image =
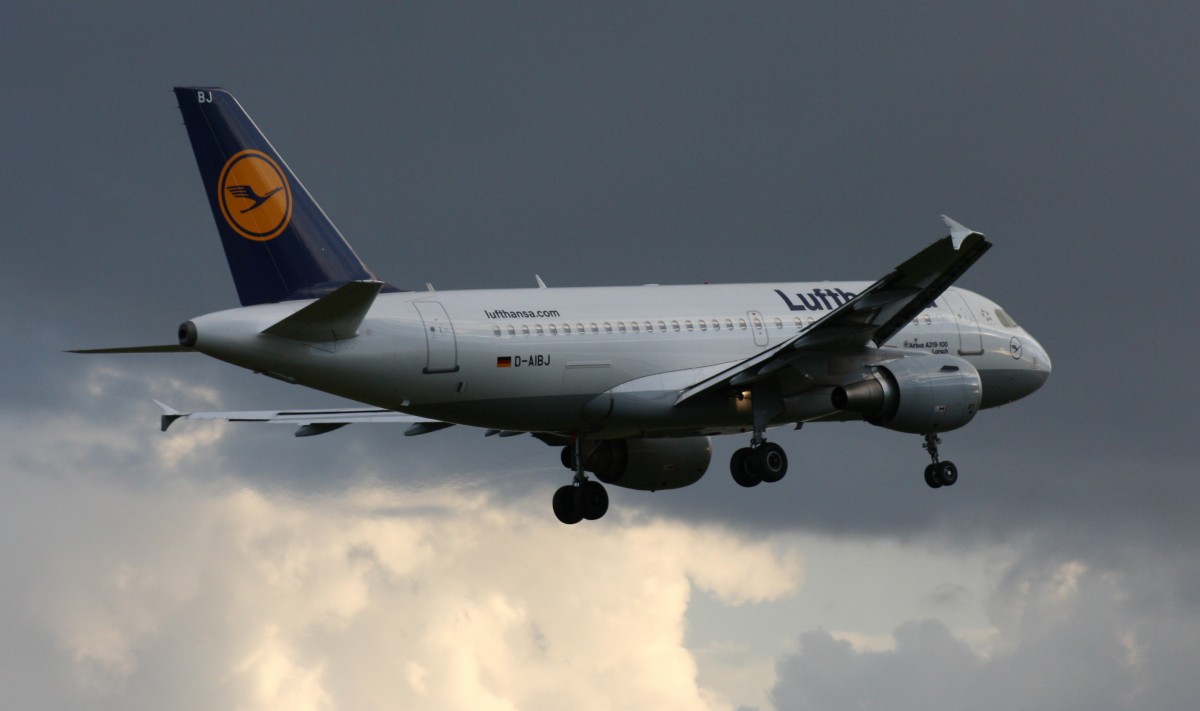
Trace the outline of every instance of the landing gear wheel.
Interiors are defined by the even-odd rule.
[[[924,477],[925,481],[929,487],[935,489],[940,488],[943,486],[938,475],[938,465],[934,464],[930,464],[925,468]]]
[[[751,469],[758,474],[761,481],[768,483],[776,483],[786,475],[788,464],[787,457],[782,447],[775,443],[767,442],[754,451],[750,463]]]
[[[577,487],[570,485],[558,488],[553,497],[553,508],[555,515],[562,523],[570,525],[576,524],[582,520],[583,515],[576,492]]]
[[[743,487],[753,487],[763,481],[752,466],[752,461],[755,451],[748,447],[737,449],[731,459],[730,466],[732,475],[736,483]]]
[[[574,446],[568,445],[562,448],[560,456],[561,462],[564,467],[568,469],[575,470],[575,457]]]
[[[936,477],[939,483],[943,486],[952,486],[957,482],[958,474],[956,466],[951,461],[944,461],[935,465],[936,470]]]
[[[609,505],[608,495],[603,485],[595,481],[588,481],[578,486],[579,509],[584,519],[591,520],[596,520],[605,515]]]

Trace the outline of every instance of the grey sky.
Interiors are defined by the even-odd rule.
[[[623,536],[655,522],[722,532],[750,547],[765,541],[849,546],[845,567],[868,564],[870,546],[897,545],[950,560],[1003,558],[976,591],[978,613],[1004,641],[964,659],[965,634],[948,608],[898,619],[891,650],[854,649],[814,612],[798,627],[780,619],[788,649],[759,635],[745,643],[778,663],[775,680],[732,703],[808,708],[939,703],[930,665],[964,674],[960,706],[1169,707],[1197,691],[1187,633],[1200,631],[1195,404],[1200,392],[1189,358],[1200,350],[1193,321],[1199,112],[1193,43],[1200,12],[1188,4],[1007,3],[985,7],[949,3],[798,7],[794,3],[625,5],[542,3],[343,8],[312,2],[181,7],[146,2],[113,8],[89,3],[4,7],[0,65],[7,68],[0,144],[3,236],[0,383],[9,497],[0,556],[6,578],[20,577],[2,616],[0,699],[30,702],[71,679],[57,705],[160,707],[192,684],[211,707],[244,698],[179,676],[190,628],[222,612],[181,602],[131,638],[123,682],[91,684],[81,665],[100,663],[109,681],[125,657],[81,657],[48,620],[71,584],[101,590],[111,571],[65,574],[59,560],[121,560],[126,541],[94,507],[146,535],[159,521],[138,506],[185,505],[184,491],[247,487],[274,501],[333,501],[358,485],[432,496],[449,482],[465,499],[483,495],[507,515],[550,518],[549,495],[562,477],[556,452],[530,439],[495,441],[458,428],[416,439],[365,426],[302,442],[273,427],[226,430],[175,460],[147,402],[156,396],[184,407],[318,406],[328,399],[191,356],[92,360],[60,353],[63,348],[170,342],[179,321],[237,303],[170,87],[212,83],[232,90],[374,272],[396,284],[444,289],[531,286],[536,272],[552,286],[876,278],[942,233],[941,212],[987,234],[996,247],[959,282],[998,301],[1048,348],[1056,369],[1044,390],[944,437],[943,455],[958,463],[963,479],[953,491],[932,493],[922,485],[920,439],[863,426],[812,426],[780,437],[794,464],[781,489],[741,491],[723,466],[738,441],[718,440],[711,472],[693,489],[652,495],[614,490],[613,504],[628,515],[594,536]],[[791,614],[806,604],[803,587],[790,599],[777,587],[764,614]],[[693,635],[718,643],[722,620],[686,618]],[[1019,666],[1065,661],[1079,676],[1034,675]],[[700,683],[739,676],[701,656]],[[169,579],[160,551],[128,554]],[[200,645],[215,669],[236,644]],[[1079,590],[1068,610],[1058,595],[1065,574]],[[1120,674],[1096,656],[1125,649]],[[100,592],[78,609],[115,611]],[[350,704],[331,681],[329,705]],[[165,540],[194,540],[168,524]]]

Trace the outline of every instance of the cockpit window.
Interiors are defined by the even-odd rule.
[[[997,317],[1005,327],[1012,328],[1018,327],[1018,323],[1001,308],[996,308],[995,313]]]

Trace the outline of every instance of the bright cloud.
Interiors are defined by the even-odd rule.
[[[776,542],[751,541],[717,529],[615,516],[596,525],[564,528],[540,506],[499,507],[483,495],[450,488],[415,491],[366,487],[330,496],[269,495],[235,483],[177,477],[129,488],[62,474],[38,478],[27,472],[6,475],[6,487],[19,493],[3,506],[45,513],[20,520],[23,536],[58,538],[51,560],[29,551],[5,554],[35,572],[24,580],[29,607],[59,657],[54,662],[75,698],[119,702],[136,698],[160,708],[231,706],[244,709],[419,708],[521,709],[730,708],[728,701],[698,683],[696,660],[684,644],[685,617],[693,584],[732,604],[777,598],[798,590],[803,574],[798,552]],[[166,657],[195,660],[188,673],[208,698],[178,698],[179,690],[159,685],[153,675]],[[164,444],[146,454],[159,464],[175,460],[176,445]],[[82,441],[112,436],[108,450],[126,451],[118,434],[100,432]]]

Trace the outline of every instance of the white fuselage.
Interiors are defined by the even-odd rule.
[[[193,319],[199,335],[195,348],[218,359],[371,405],[445,421],[511,431],[590,431],[592,438],[747,432],[752,422],[751,408],[738,397],[696,398],[676,407],[680,391],[796,334],[869,285],[866,281],[777,284],[566,288],[380,293],[353,339],[307,343],[260,334],[263,329],[312,302],[300,301],[245,307]],[[990,300],[967,290],[952,287],[883,346],[807,356],[792,366],[788,376],[804,381],[803,393],[786,399],[786,411],[771,424],[855,417],[835,411],[828,398],[831,388],[861,379],[866,365],[910,355],[943,353],[966,359],[979,371],[983,384],[983,408],[1010,402],[1036,390],[1049,375],[1050,360],[1036,340],[1015,324]]]

